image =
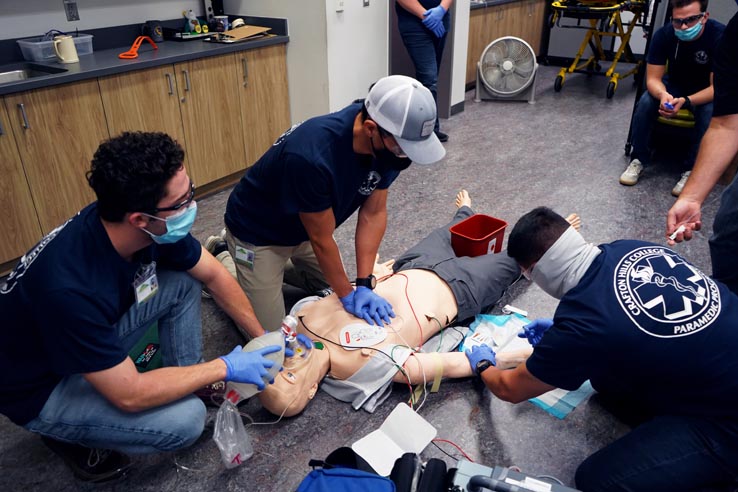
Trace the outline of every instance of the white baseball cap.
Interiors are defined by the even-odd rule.
[[[383,129],[393,136],[405,154],[414,162],[420,164],[433,164],[445,156],[445,149],[433,131],[436,119],[436,104],[430,91],[414,78],[401,75],[393,75],[382,78],[374,84],[365,100],[365,106],[370,117]]]

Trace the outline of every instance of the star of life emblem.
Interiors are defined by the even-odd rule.
[[[716,320],[721,310],[721,301],[718,288],[715,282],[668,248],[655,246],[637,248],[622,258],[615,269],[614,280],[615,293],[622,309],[639,329],[655,337],[670,338],[691,335],[704,329]]]

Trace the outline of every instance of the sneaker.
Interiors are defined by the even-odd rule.
[[[227,249],[227,245],[221,236],[215,235],[207,238],[204,244],[205,249],[215,256],[216,255],[226,249]]]
[[[226,384],[223,380],[213,383],[195,391],[194,394],[204,402],[206,406],[215,407],[219,407],[225,399],[226,388]]]
[[[440,131],[435,131],[436,136],[438,137],[439,141],[443,143],[447,142],[449,138],[448,134],[445,133]]]
[[[111,450],[88,448],[80,445],[59,441],[42,435],[42,440],[47,447],[64,460],[71,469],[75,477],[85,482],[96,483],[107,482],[122,477],[131,468],[131,460],[127,455]]]
[[[675,185],[671,191],[671,194],[676,197],[680,195],[692,171],[687,171],[682,173],[681,177]]]
[[[638,181],[640,175],[643,170],[643,166],[639,159],[633,159],[629,165],[626,169],[621,175],[619,181],[621,185],[631,186],[635,185]]]

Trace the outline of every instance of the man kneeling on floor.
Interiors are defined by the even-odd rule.
[[[204,403],[191,393],[221,379],[265,386],[261,379],[273,363],[263,356],[282,349],[276,345],[247,353],[237,347],[229,354],[206,363],[201,360],[201,284],[245,333],[253,337],[265,334],[243,292],[228,271],[189,234],[197,210],[193,185],[183,165],[184,150],[167,135],[160,133],[126,133],[101,144],[86,176],[98,199],[53,231],[25,255],[0,288],[0,311],[4,320],[0,335],[0,412],[28,430],[41,435],[47,445],[67,462],[79,479],[98,482],[119,477],[130,467],[130,459],[122,453],[149,453],[175,450],[192,444],[202,433],[206,415]],[[157,321],[164,367],[139,374],[128,353],[152,324]]]
[[[496,396],[509,402],[521,402],[557,387],[573,391],[589,378],[600,399],[635,427],[631,432],[583,461],[576,473],[577,488],[586,492],[735,491],[738,465],[738,298],[719,282],[715,282],[666,246],[633,240],[623,240],[597,246],[588,243],[558,214],[542,206],[523,216],[514,227],[508,242],[508,254],[516,260],[525,276],[559,301],[553,320],[537,320],[525,329],[534,351],[527,362],[510,371],[496,369],[494,352],[484,345],[467,352],[471,366]]]

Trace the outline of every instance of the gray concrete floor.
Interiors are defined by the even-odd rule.
[[[507,220],[512,226],[518,217],[538,205],[548,205],[563,214],[574,211],[582,215],[582,234],[595,244],[622,238],[634,238],[663,243],[665,214],[674,200],[669,191],[680,176],[678,166],[666,164],[651,166],[636,187],[622,187],[617,179],[629,161],[623,154],[635,92],[630,79],[622,81],[612,101],[605,98],[606,78],[575,74],[568,77],[561,93],[554,93],[553,82],[558,69],[542,66],[538,72],[536,104],[512,101],[475,103],[468,92],[464,111],[441,123],[442,129],[450,134],[445,161],[430,167],[410,166],[390,189],[388,229],[380,251],[382,258],[394,257],[452,216],[454,194],[463,187],[470,191],[475,210]],[[208,429],[194,447],[177,453],[135,457],[135,468],[120,482],[93,487],[76,481],[64,464],[33,435],[0,418],[0,490],[22,490],[201,491],[293,491],[309,470],[308,459],[322,458],[339,446],[349,445],[378,427],[397,403],[408,399],[407,389],[398,384],[388,401],[373,414],[357,411],[321,392],[301,415],[278,422],[253,399],[240,409],[257,424],[248,428],[256,453],[249,461],[234,470],[225,470]],[[572,486],[576,466],[587,456],[628,430],[592,399],[584,402],[562,421],[527,402],[515,406],[498,400],[472,380],[445,381],[437,394],[430,395],[419,413],[437,429],[438,437],[455,442],[477,462],[490,466],[517,465],[530,474],[552,474]],[[242,341],[233,325],[210,300],[203,300],[203,327],[206,359],[221,355]],[[532,317],[552,316],[556,302],[524,280],[512,287],[500,304],[510,303],[528,310]],[[703,215],[706,227],[693,241],[675,248],[704,271],[710,272],[707,239],[717,205],[718,188],[707,202]],[[228,190],[199,201],[200,214],[193,233],[201,240],[220,230]],[[354,273],[353,220],[343,225],[335,234],[351,277]],[[452,467],[461,453],[449,445],[438,443],[450,456],[431,444],[422,454],[422,458],[442,458]]]

